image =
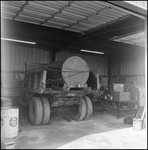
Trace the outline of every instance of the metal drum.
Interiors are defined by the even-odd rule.
[[[18,131],[19,117],[19,108],[17,107],[1,107],[1,131],[5,139],[6,138],[12,138],[17,136],[18,135]]]

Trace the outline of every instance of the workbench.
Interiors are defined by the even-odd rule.
[[[120,111],[124,111],[133,110],[135,111],[135,116],[137,113],[138,108],[139,106],[139,101],[137,100],[126,100],[118,101],[107,99],[100,99],[100,102],[103,110],[105,110],[105,108],[109,108],[117,110],[117,119],[119,119]]]

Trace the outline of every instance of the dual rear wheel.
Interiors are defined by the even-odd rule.
[[[48,99],[45,97],[32,97],[30,101],[29,108],[29,112],[30,122],[34,125],[47,124],[49,122],[50,116],[50,107]]]
[[[40,124],[44,125],[48,123],[50,118],[50,105],[48,99],[45,97],[32,97],[29,104],[29,114],[30,122],[34,125],[42,125]],[[74,120],[79,120],[77,121],[84,120],[85,120],[89,118],[90,115],[91,117],[93,110],[93,108],[91,100],[88,96],[84,96],[81,100],[82,104],[80,105],[76,105],[76,111],[74,112],[72,112],[72,116]]]
[[[74,120],[80,120],[78,121],[83,120],[87,120],[89,117],[90,116],[92,115],[93,109],[92,103],[90,98],[87,96],[85,96],[82,98],[81,99],[82,104],[81,105],[77,105],[75,110],[76,111],[72,112],[72,116]]]

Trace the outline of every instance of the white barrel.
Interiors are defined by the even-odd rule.
[[[17,136],[18,135],[18,131],[19,117],[19,108],[17,107],[1,107],[1,131],[5,139],[6,138],[12,138]]]

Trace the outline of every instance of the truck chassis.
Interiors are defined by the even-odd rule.
[[[26,62],[25,67],[26,71],[24,81],[24,85],[23,94],[27,100],[29,105],[29,114],[30,122],[34,125],[48,124],[50,119],[51,113],[53,112],[57,112],[60,114],[67,112],[70,108],[71,115],[74,120],[78,120],[78,121],[87,119],[92,115],[93,109],[92,103],[90,98],[87,95],[91,94],[92,90],[91,87],[87,87],[87,85],[81,85],[78,87],[72,88],[74,87],[65,86],[65,83],[64,83],[60,81],[56,82],[51,82],[50,84],[50,88],[47,84],[47,69],[46,64],[36,64],[38,67],[34,69],[28,70],[27,68],[27,64]]]

